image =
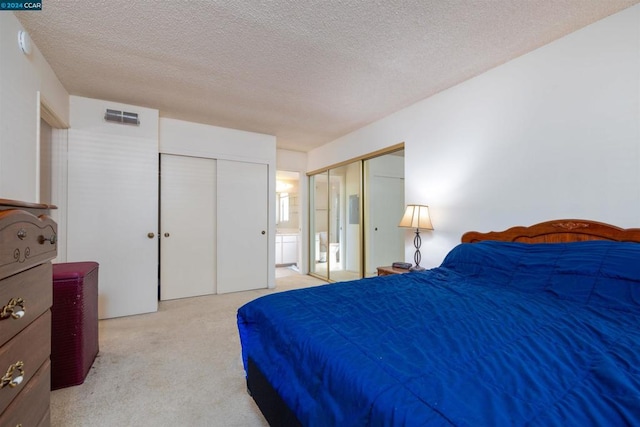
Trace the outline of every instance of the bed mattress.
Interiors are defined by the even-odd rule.
[[[638,290],[640,249],[631,244],[620,253],[620,243],[595,242],[545,245],[501,244],[462,244],[448,255],[441,267],[424,272],[365,279],[269,295],[250,302],[238,310],[238,323],[245,369],[250,357],[303,426],[337,425],[476,426],[526,425],[632,425],[640,422],[640,294]]]

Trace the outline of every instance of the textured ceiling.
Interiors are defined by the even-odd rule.
[[[44,1],[42,12],[15,12],[70,94],[160,109],[161,116],[275,135],[279,148],[305,151],[327,142],[636,3],[640,0],[289,0],[149,1],[97,0],[88,2],[66,1]]]

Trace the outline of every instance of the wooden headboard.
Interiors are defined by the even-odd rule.
[[[464,234],[460,240],[464,243],[473,243],[485,240],[490,240],[531,243],[556,243],[595,240],[608,240],[613,241],[636,242],[640,243],[640,228],[624,229],[611,225],[595,221],[576,219],[560,219],[540,223],[530,226],[516,226],[503,231],[482,233],[481,232],[471,231]]]

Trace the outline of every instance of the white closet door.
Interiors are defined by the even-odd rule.
[[[268,288],[268,235],[268,165],[222,160],[217,160],[217,242],[218,246],[217,263],[217,293],[223,293],[263,288]]]
[[[157,140],[153,138],[133,137],[70,129],[68,147],[68,192],[67,261],[95,261],[99,263],[99,318],[109,318],[157,311],[158,253],[158,242],[155,234],[158,224],[158,161]]]
[[[216,246],[215,223],[216,188],[216,160],[163,154],[161,158],[161,209],[160,294],[162,300],[172,299],[212,294],[216,292],[215,279]]]

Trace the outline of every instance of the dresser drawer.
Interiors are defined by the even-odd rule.
[[[0,279],[10,276],[57,257],[57,225],[51,218],[45,215],[37,217],[28,212],[15,210],[0,211],[0,252]]]
[[[52,306],[52,263],[46,263],[0,281],[0,345],[2,345],[23,329]],[[22,308],[24,314],[19,318],[19,312]],[[3,309],[6,313],[2,316]],[[10,315],[13,311],[14,316]]]
[[[50,424],[49,408],[50,404],[50,362],[47,360],[38,370],[33,377],[18,396],[13,401],[0,416],[0,426],[9,426],[36,427]]]
[[[49,358],[51,347],[51,313],[48,309],[44,314],[33,322],[17,335],[0,348],[0,377],[9,372],[14,381],[22,375],[22,381],[14,387],[7,385],[0,389],[0,413],[4,410],[9,404],[25,387],[41,365]]]

